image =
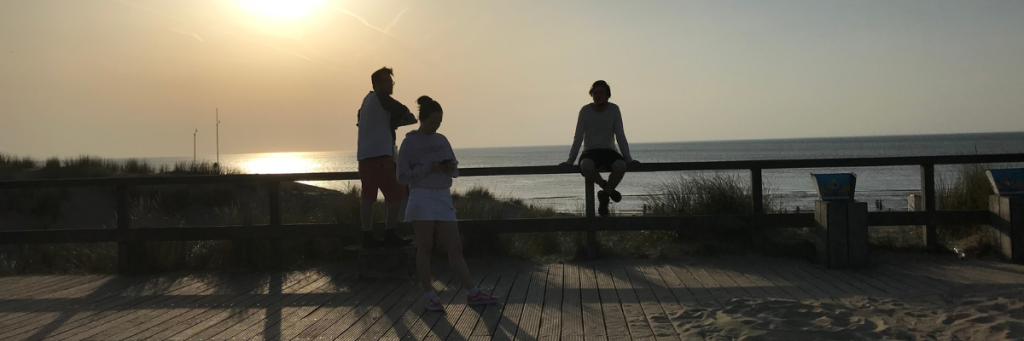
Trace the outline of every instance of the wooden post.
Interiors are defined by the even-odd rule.
[[[934,165],[930,164],[921,165],[921,184],[923,207],[925,212],[932,213],[936,211],[936,200],[934,174]],[[923,232],[924,240],[927,249],[932,250],[938,249],[937,226],[934,224],[926,224]]]
[[[586,235],[586,243],[587,259],[596,259],[598,251],[597,245],[595,225],[597,223],[594,219],[596,215],[595,212],[595,199],[594,182],[588,179],[585,184],[586,216],[588,219]]]
[[[280,228],[282,221],[280,211],[280,183],[275,181],[268,184],[268,199],[269,226]],[[276,268],[283,265],[278,262],[281,258],[276,255],[283,255],[283,240],[278,238],[268,240],[268,245],[270,256],[269,258],[264,258],[269,266]]]
[[[141,263],[145,255],[145,250],[143,242],[137,242],[123,241],[118,243],[118,271],[121,273],[137,273],[141,271]],[[115,195],[117,219],[117,225],[116,229],[120,232],[127,233],[130,228],[131,219],[128,198],[128,185],[117,185]]]
[[[751,168],[751,186],[752,214],[760,214],[764,213],[763,202],[763,189],[762,170],[759,168]]]
[[[866,266],[868,261],[867,214],[867,204],[862,202],[836,202],[816,201],[815,208],[816,233],[818,237],[816,246],[821,264],[828,268],[837,268],[835,269]]]
[[[992,230],[993,234],[993,239],[992,244],[994,248],[1003,260],[1019,264],[1024,263],[1024,198],[1012,197],[1005,197],[997,195],[992,195],[989,202],[990,210],[993,214]]]

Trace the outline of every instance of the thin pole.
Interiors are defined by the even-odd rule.
[[[215,108],[216,112],[216,163],[219,167],[219,126],[220,122],[219,117],[219,108]]]
[[[196,162],[196,134],[197,136],[198,129],[196,129],[194,133],[194,149],[193,164],[197,163]]]

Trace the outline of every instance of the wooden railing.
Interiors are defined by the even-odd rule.
[[[15,230],[8,226],[0,226],[0,244],[119,242],[120,258],[127,259],[139,242],[154,241],[268,239],[356,236],[360,229],[358,223],[336,224],[282,224],[280,210],[280,186],[281,182],[358,180],[356,172],[249,175],[181,176],[13,181],[0,182],[0,190],[84,187],[116,187],[117,229]],[[1024,154],[995,154],[986,155],[924,156],[904,157],[816,159],[645,163],[629,166],[629,172],[728,170],[749,170],[752,185],[751,214],[671,217],[628,217],[596,218],[594,206],[594,184],[585,180],[586,216],[581,218],[554,218],[460,221],[460,229],[485,230],[494,233],[577,231],[587,232],[587,251],[592,258],[597,255],[596,231],[676,230],[705,226],[775,228],[814,227],[813,213],[779,214],[763,212],[762,169],[843,168],[889,166],[919,166],[921,170],[921,190],[924,210],[917,212],[869,212],[868,224],[873,226],[926,225],[925,241],[929,247],[935,247],[935,225],[986,224],[990,223],[990,213],[984,210],[964,211],[936,211],[935,165],[1017,163],[1024,162]],[[128,188],[138,186],[169,185],[197,185],[202,184],[254,184],[267,186],[269,195],[268,206],[269,224],[260,226],[233,226],[179,227],[131,229],[129,216]],[[490,176],[579,174],[577,166],[527,166],[523,167],[493,167],[460,169],[460,176]]]

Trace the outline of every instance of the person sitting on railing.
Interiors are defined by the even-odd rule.
[[[635,164],[640,162],[632,159],[624,131],[620,109],[616,104],[608,102],[610,95],[610,87],[605,81],[599,80],[593,83],[589,92],[594,102],[580,109],[574,139],[568,160],[559,165],[566,166],[570,165],[575,161],[582,142],[584,151],[579,157],[581,173],[588,179],[602,188],[598,193],[599,205],[599,213],[603,218],[609,215],[608,203],[610,199],[618,203],[621,199],[621,194],[615,189],[624,176],[628,163]],[[611,169],[611,174],[606,182],[598,172],[603,169]],[[621,154],[616,149],[616,140]]]
[[[358,136],[357,147],[358,172],[361,184],[360,222],[363,233],[362,247],[367,248],[408,246],[412,242],[396,235],[395,230],[397,225],[401,202],[406,198],[406,189],[397,182],[393,156],[395,148],[395,129],[400,126],[417,122],[407,107],[391,97],[394,85],[392,77],[393,73],[390,68],[384,67],[371,74],[373,89],[364,99],[357,115]],[[386,205],[386,225],[384,239],[380,241],[374,236],[372,226],[372,208],[377,199],[378,190],[384,194]]]
[[[458,164],[450,144],[445,136],[436,132],[442,122],[443,112],[439,103],[426,96],[418,98],[420,124],[419,129],[409,132],[401,145],[397,170],[397,176],[400,182],[411,187],[405,217],[407,221],[412,221],[417,247],[416,261],[418,278],[424,291],[425,308],[434,311],[444,310],[433,288],[433,281],[430,268],[430,260],[435,235],[443,242],[448,253],[451,267],[464,287],[468,289],[467,303],[471,305],[496,303],[498,298],[481,292],[474,282],[464,259],[454,206],[450,192],[453,178],[458,176]]]

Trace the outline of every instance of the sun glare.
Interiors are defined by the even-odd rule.
[[[281,20],[298,19],[304,18],[308,16],[314,11],[322,7],[328,0],[236,0],[240,5],[248,11],[259,16]]]
[[[305,173],[319,171],[319,165],[304,157],[299,153],[273,153],[271,154],[265,154],[260,157],[248,161],[241,165],[241,167],[245,173],[256,174]]]

